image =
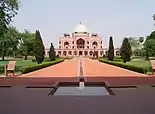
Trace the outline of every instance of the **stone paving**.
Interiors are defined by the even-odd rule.
[[[78,69],[79,69],[78,67],[79,63],[79,59],[76,58],[71,60],[66,60],[63,62],[49,67],[39,70],[26,74],[22,75],[22,77],[76,77],[78,74]]]
[[[84,72],[84,76],[89,77],[136,77],[134,76],[139,77],[146,77],[147,75],[135,72],[125,69],[111,65],[100,62],[97,60],[92,60],[87,58],[83,58],[83,64]]]
[[[66,60],[63,62],[46,68],[39,70],[27,74],[21,75],[23,76],[12,77],[6,80],[6,78],[2,77],[0,79],[0,85],[12,84],[13,85],[25,85],[29,84],[31,85],[36,84],[49,85],[58,81],[77,81],[77,80],[79,77],[84,77],[85,81],[106,81],[111,85],[151,85],[155,84],[155,78],[154,76],[150,76],[143,74],[142,74],[128,70],[114,66],[99,62],[98,60],[92,60],[88,58],[81,58],[81,62],[80,63],[80,58],[75,58],[71,60]],[[81,69],[80,65],[82,65],[82,76],[80,71]]]

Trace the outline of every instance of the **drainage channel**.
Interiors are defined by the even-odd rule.
[[[88,82],[86,81],[86,77],[84,76],[83,59],[84,58],[80,57],[78,63],[78,68],[77,81],[79,82],[59,82],[58,86],[49,93],[49,95],[58,96],[64,95],[71,96],[95,96],[110,95],[110,94],[106,87],[105,88],[105,84],[104,82],[102,83]]]
[[[80,58],[79,63],[79,75],[77,77],[79,82],[85,82],[86,80],[85,76],[84,78],[83,65],[82,58]]]

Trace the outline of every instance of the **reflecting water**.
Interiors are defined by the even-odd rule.
[[[90,96],[105,95],[110,95],[108,91],[107,91],[105,87],[80,87],[82,88],[78,87],[59,87],[58,89],[54,94],[54,96],[62,95],[77,96],[84,96],[88,95]]]

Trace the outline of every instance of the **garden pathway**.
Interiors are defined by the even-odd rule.
[[[55,83],[55,81],[77,81],[78,77],[80,76],[84,76],[85,81],[107,81],[109,84],[114,85],[146,85],[155,84],[155,78],[154,76],[150,76],[143,74],[138,73],[128,70],[114,66],[108,64],[102,63],[97,60],[92,60],[88,58],[83,58],[81,59],[81,63],[82,67],[81,68],[80,65],[80,58],[75,58],[71,60],[66,60],[63,62],[46,68],[39,70],[26,74],[25,74],[14,79],[14,78],[9,79],[11,80],[3,81],[6,79],[0,78],[0,85],[11,84],[16,84],[14,85],[21,84],[29,85],[38,84],[48,84]],[[80,72],[80,69],[82,68],[82,72]],[[35,77],[35,81],[34,79]]]
[[[93,60],[86,58],[83,59],[83,60],[84,76],[89,77],[136,77],[134,76],[138,77],[142,77],[147,76],[147,75],[135,72],[128,70],[122,68],[107,64],[99,62],[98,60]]]
[[[71,60],[66,60],[63,62],[49,67],[41,69],[42,70],[38,70],[27,74],[22,75],[22,77],[76,77],[78,73],[78,72],[77,68],[78,70],[79,59],[76,58]]]

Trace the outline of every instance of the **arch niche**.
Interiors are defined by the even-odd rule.
[[[92,44],[93,48],[96,49],[98,45],[98,44],[95,40]]]
[[[85,46],[85,41],[81,38],[76,41],[77,45],[78,50],[79,49],[83,49]]]
[[[65,49],[68,49],[69,47],[69,42],[67,41],[65,41],[64,44]]]

